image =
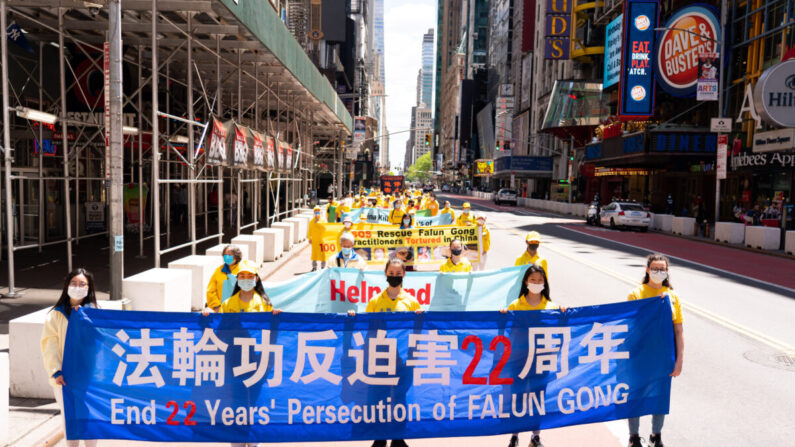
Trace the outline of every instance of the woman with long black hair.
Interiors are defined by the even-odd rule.
[[[72,311],[84,306],[91,307],[97,307],[93,274],[82,268],[77,268],[66,276],[61,294],[57,302],[47,315],[41,338],[41,349],[44,361],[44,366],[50,379],[56,401],[60,408],[65,429],[63,397],[63,388],[68,383],[62,372],[62,367],[68,321]],[[69,447],[75,447],[79,446],[79,440],[67,440],[65,444]],[[96,446],[96,440],[84,440],[85,446]]]

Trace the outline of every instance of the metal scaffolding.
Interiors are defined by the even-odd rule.
[[[12,19],[23,31],[33,53],[2,40],[2,81],[4,251],[8,262],[9,294],[14,294],[14,252],[60,244],[66,247],[66,267],[72,270],[72,247],[86,237],[108,237],[110,247],[112,270],[111,299],[121,299],[122,256],[114,248],[114,235],[136,236],[138,256],[144,256],[146,240],[153,244],[152,267],[159,267],[162,255],[187,248],[195,255],[199,243],[216,239],[220,243],[294,213],[304,202],[315,182],[315,139],[339,152],[338,141],[351,130],[350,116],[328,95],[329,87],[302,52],[299,58],[285,57],[284,44],[270,49],[259,32],[241,18],[242,13],[224,0],[92,0],[0,0],[1,28]],[[292,165],[281,170],[212,162],[206,154],[214,120],[232,122],[295,148]],[[121,200],[136,198],[137,216],[127,215],[125,232],[108,226],[87,228],[88,206],[101,207],[111,222],[124,219]],[[111,66],[111,89],[96,88],[96,73],[107,75]],[[45,121],[20,111],[31,110],[44,113]],[[175,231],[184,217],[187,234]],[[119,47],[113,48],[115,30],[120,38]],[[113,57],[122,71],[113,74]],[[117,206],[109,207],[110,199],[118,201]],[[265,10],[268,21],[274,12]],[[59,156],[57,162],[47,151]]]

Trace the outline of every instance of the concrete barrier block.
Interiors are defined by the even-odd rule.
[[[717,222],[715,225],[715,239],[718,241],[734,244],[743,244],[745,237],[745,224],[734,222]]]
[[[0,352],[0,444],[5,445],[8,439],[9,427],[9,390],[10,382],[9,377],[10,371],[8,353],[6,352]]]
[[[673,220],[674,216],[667,214],[655,214],[655,228],[663,232],[671,233],[673,230]]]
[[[785,252],[791,255],[795,255],[795,231],[787,231],[785,235]]]
[[[694,235],[696,222],[695,218],[689,217],[673,217],[672,224],[672,233],[686,236],[690,236]]]
[[[293,244],[294,236],[294,230],[295,226],[291,223],[277,222],[272,225],[271,228],[276,229],[281,229],[283,232],[283,251],[289,251]]]
[[[778,250],[780,245],[780,228],[776,228],[763,226],[747,226],[745,229],[745,242],[746,246],[765,250]]]
[[[253,234],[258,237],[262,238],[263,242],[263,258],[264,262],[271,262],[281,257],[284,250],[284,232],[280,229],[264,228],[262,229],[255,230]]]
[[[191,274],[188,270],[180,269],[174,269],[154,268],[123,279],[122,288],[123,296],[131,301],[132,310],[155,311],[189,312],[191,308],[191,297],[190,288],[184,285],[191,283]]]
[[[299,242],[299,238],[298,233],[300,224],[292,218],[285,218],[280,221],[280,223],[292,225],[293,228],[292,233],[291,244],[296,244]]]
[[[216,256],[220,259],[222,259],[223,251],[225,247],[230,244],[219,244],[209,248],[204,252],[208,256]],[[250,259],[249,246],[237,246],[240,248],[243,259]]]
[[[263,258],[264,242],[261,237],[250,235],[240,235],[231,239],[231,243],[237,246],[248,246],[248,259],[253,262],[258,266],[262,264]]]
[[[186,257],[173,261],[168,264],[168,269],[181,269],[188,270],[191,274],[190,288],[191,302],[191,310],[195,311],[203,309],[206,301],[206,291],[211,277],[215,270],[220,266],[223,261],[216,256],[191,255]]]
[[[37,311],[14,319],[9,322],[9,350],[8,354],[9,366],[9,373],[5,376],[9,378],[8,390],[11,396],[25,398],[54,399],[52,388],[49,383],[49,377],[44,368],[43,358],[40,347],[40,341],[46,317],[52,306]],[[122,306],[122,301],[98,301],[98,307],[105,309],[113,309],[120,310]],[[0,409],[8,407],[6,400],[6,405],[2,405],[2,397],[0,397]],[[4,388],[0,386],[0,393]]]
[[[306,240],[306,236],[308,231],[308,226],[309,220],[298,216],[283,220],[286,222],[288,221],[296,224],[295,229],[296,235],[295,233],[296,240],[293,242],[297,243]]]

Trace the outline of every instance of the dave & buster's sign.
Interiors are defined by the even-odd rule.
[[[708,6],[690,6],[681,9],[672,15],[664,25],[665,31],[661,32],[656,45],[654,69],[661,87],[670,94],[681,97],[695,95],[699,72],[699,55],[703,53],[718,53],[718,43],[720,39],[720,29],[719,22],[715,14]]]
[[[622,119],[637,118],[645,118],[653,115],[654,105],[654,83],[652,69],[652,52],[655,40],[655,29],[658,19],[659,3],[655,0],[627,0],[624,4],[624,22],[622,27],[624,34],[624,45],[622,53],[619,105],[619,114]]]

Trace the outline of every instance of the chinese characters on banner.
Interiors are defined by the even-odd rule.
[[[653,115],[654,107],[654,79],[652,67],[652,53],[655,42],[655,29],[658,18],[658,0],[627,0],[624,4],[624,22],[622,26],[624,37],[619,93],[619,115],[622,119],[631,118],[646,118]]]
[[[187,313],[117,311],[81,308],[71,319],[64,361],[64,404],[68,439],[131,439],[167,442],[304,442],[459,436],[481,436],[668,413],[674,347],[670,302],[666,299],[652,299],[557,311],[521,312],[486,312],[380,313],[355,315],[266,313],[218,314],[208,317]]]
[[[404,176],[389,176],[385,175],[380,177],[380,181],[381,191],[385,194],[393,194],[398,193],[403,191],[404,187]]]

